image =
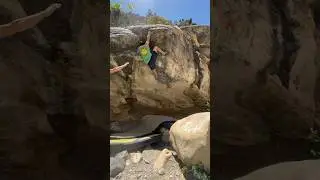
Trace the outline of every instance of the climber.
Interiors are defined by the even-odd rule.
[[[34,27],[35,26],[45,18],[49,16],[62,6],[58,3],[53,3],[55,4],[52,4],[44,10],[35,14],[21,18],[15,20],[11,22],[6,24],[0,25],[0,38],[11,36],[19,32],[21,32]]]
[[[124,68],[129,65],[129,62],[126,62],[126,63],[120,66],[117,66],[111,69],[110,70],[110,74],[112,74],[120,71]]]
[[[150,30],[147,35],[147,39],[145,43],[141,41],[138,47],[138,53],[140,56],[140,57],[144,63],[149,65],[150,68],[154,74],[155,78],[157,78],[157,74],[155,70],[156,68],[156,62],[159,51],[162,55],[166,55],[166,53],[157,46],[156,46],[152,43],[150,43],[150,39],[151,33]]]

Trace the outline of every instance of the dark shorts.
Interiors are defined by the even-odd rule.
[[[152,71],[153,70],[156,68],[156,62],[158,54],[154,51],[151,49],[150,48],[151,55],[152,53],[151,58],[148,64]]]

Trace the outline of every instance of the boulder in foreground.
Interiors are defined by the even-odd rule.
[[[170,141],[178,156],[181,161],[187,165],[195,165],[202,164],[207,172],[211,171],[210,170],[210,112],[204,112],[200,113],[193,114],[180,120],[173,124],[170,130]]]

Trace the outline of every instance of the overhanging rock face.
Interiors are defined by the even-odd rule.
[[[111,66],[119,65],[128,61],[131,64],[121,72],[111,76],[110,88],[111,112],[111,119],[116,120],[121,120],[129,117],[129,112],[133,106],[139,106],[159,111],[175,112],[200,107],[208,106],[209,100],[210,73],[208,66],[210,59],[207,54],[200,52],[209,47],[210,31],[208,26],[195,26],[180,28],[172,26],[160,25],[142,25],[140,26],[132,26],[125,28],[111,28],[110,40],[111,44]],[[159,55],[157,59],[157,68],[158,78],[156,79],[148,66],[139,60],[136,51],[140,41],[146,41],[147,32],[151,30],[151,42],[169,54],[165,56]],[[129,97],[135,99],[134,105],[130,105],[125,99]]]

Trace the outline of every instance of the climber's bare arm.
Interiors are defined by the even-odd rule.
[[[146,43],[144,44],[149,45],[150,41],[151,33],[152,32],[148,31]]]
[[[115,67],[111,69],[110,70],[110,74],[112,74],[120,71],[124,68],[129,65],[129,62],[126,62],[126,63],[120,66]]]
[[[41,21],[46,17],[50,16],[52,14],[58,9],[61,7],[61,4],[57,3],[53,4],[52,3],[49,7],[42,11],[38,13],[32,15],[17,19],[7,24],[1,25],[0,26],[0,38],[10,36],[15,34],[19,32],[21,32],[34,27]]]

